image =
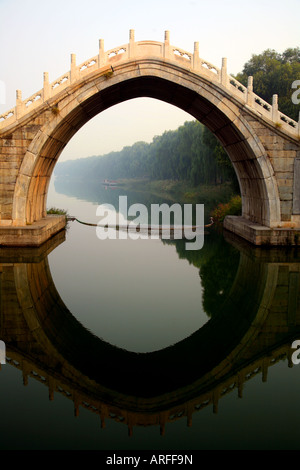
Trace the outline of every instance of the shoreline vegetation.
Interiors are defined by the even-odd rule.
[[[221,226],[226,215],[241,215],[241,197],[237,194],[234,186],[229,182],[222,183],[214,185],[201,185],[193,186],[188,181],[160,180],[152,180],[148,178],[120,178],[116,183],[115,188],[123,189],[125,191],[132,191],[136,193],[148,193],[154,196],[170,201],[170,204],[176,203],[185,204],[204,204],[206,208],[206,217],[212,216],[217,225]],[[69,215],[67,210],[54,207],[47,209],[47,214],[65,215],[67,220]]]
[[[185,203],[200,203],[203,199],[222,202],[227,202],[228,198],[232,195],[233,191],[231,183],[227,182],[214,185],[209,184],[205,185],[201,184],[196,186],[192,185],[187,181],[179,180],[154,180],[147,178],[120,178],[117,182],[117,186],[129,190],[137,192],[142,191],[142,192],[146,191],[154,195],[161,196],[171,201]]]
[[[184,204],[192,204],[203,203],[209,207],[209,215],[213,217],[216,223],[221,225],[226,215],[241,215],[242,204],[241,201],[241,196],[237,194],[236,189],[231,182],[227,182],[213,185],[202,185],[192,186],[188,181],[160,180],[152,180],[145,178],[136,178],[124,179],[117,180],[117,187],[136,192],[148,192],[156,196],[162,197],[174,203],[177,202]]]
[[[68,216],[67,210],[54,207],[50,207],[52,208],[47,209],[47,214],[50,215],[65,215],[66,219]]]

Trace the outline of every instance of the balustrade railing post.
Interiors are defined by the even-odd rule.
[[[268,359],[264,359],[262,363],[262,382],[267,382],[268,370],[269,365],[269,361]]]
[[[222,58],[221,78],[221,84],[225,87],[227,88],[228,84],[227,66],[227,58]]]
[[[99,42],[99,49],[98,64],[99,68],[103,66],[105,64],[105,60],[104,43],[104,39],[100,39]]]
[[[49,78],[49,74],[48,72],[44,72],[43,77],[43,101],[45,102],[50,96],[50,91]]]
[[[298,124],[298,135],[300,138],[300,113],[299,111]]]
[[[245,378],[243,373],[239,372],[237,378],[238,398],[242,398],[243,394],[244,384]]]
[[[170,33],[169,31],[165,31],[164,44],[163,50],[163,54],[164,58],[170,58]]]
[[[130,59],[131,58],[135,56],[135,31],[132,29],[130,29],[129,34],[128,55]]]
[[[18,119],[22,114],[23,109],[22,94],[21,90],[16,90],[16,118]]]
[[[253,106],[254,99],[253,94],[253,76],[249,76],[248,78],[247,91],[247,103],[249,106]]]
[[[200,65],[199,50],[199,42],[194,42],[194,46],[193,63],[193,68],[197,70],[198,70]]]
[[[71,54],[71,83],[75,82],[77,78],[77,73],[76,58],[76,54]]]
[[[74,409],[74,416],[77,417],[79,416],[79,405],[80,403],[79,398],[76,393],[73,397]]]
[[[273,122],[277,122],[279,121],[278,104],[278,95],[276,94],[274,94],[272,98],[272,118]]]

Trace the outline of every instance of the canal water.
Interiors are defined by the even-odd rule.
[[[202,250],[186,250],[185,240],[150,239],[98,239],[95,227],[70,221],[66,233],[61,233],[40,249],[0,249],[0,333],[6,347],[6,363],[0,367],[0,409],[1,449],[49,449],[142,450],[194,451],[206,449],[299,449],[299,423],[300,367],[293,341],[300,338],[299,288],[300,284],[300,256],[295,248],[255,248],[228,233],[219,233],[215,226],[206,228]],[[145,193],[124,192],[121,188],[111,188],[96,184],[85,186],[66,181],[51,180],[47,206],[63,208],[81,221],[95,224],[100,221],[95,211],[99,205],[109,204],[117,209],[120,195],[128,196],[128,205],[170,202]],[[207,224],[209,213],[207,209],[204,217]]]

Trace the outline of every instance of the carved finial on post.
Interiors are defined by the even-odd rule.
[[[129,58],[132,57],[134,57],[135,53],[134,48],[135,50],[135,31],[132,29],[130,29],[129,34],[129,43],[128,47],[129,51]]]
[[[163,436],[165,435],[165,423],[161,423],[163,424],[160,424],[160,435]]]
[[[50,96],[49,76],[49,74],[48,72],[44,72],[43,77],[43,98],[45,102]]]
[[[241,398],[242,398],[243,394],[244,382],[244,374],[243,376],[240,372],[238,375],[238,385],[237,383],[238,389],[238,397]]]
[[[98,63],[99,69],[103,64],[104,66],[105,61],[104,48],[104,39],[100,39],[99,42],[99,58],[98,56],[99,65]]]
[[[192,418],[193,408],[192,410],[191,406],[188,407],[187,418],[187,426],[190,427],[192,426]]]
[[[247,103],[248,105],[252,105],[253,103],[253,76],[249,76],[248,78],[247,89]]]
[[[164,58],[169,58],[170,54],[170,33],[169,31],[165,31],[165,37],[164,35],[165,40],[164,41],[163,51]]]
[[[76,81],[76,54],[71,54],[71,83],[75,81]]]
[[[22,94],[21,90],[16,90],[16,117],[19,118],[21,116],[22,112]]]
[[[22,94],[21,90],[16,90],[16,104],[19,105],[22,100]]]
[[[279,118],[278,115],[278,95],[276,94],[275,93],[272,97],[272,118],[273,122],[277,123]]]
[[[129,40],[132,42],[136,41],[135,40],[135,31],[134,29],[130,29],[129,34]]]
[[[218,404],[220,395],[220,391],[221,390],[217,389],[213,392],[212,403],[213,401],[213,412],[215,415],[218,411]]]
[[[1,369],[1,364],[6,364],[6,346],[4,342],[5,341],[0,340],[0,371]]]
[[[51,388],[49,388],[49,393],[48,398],[49,396],[49,401],[53,401],[54,399],[54,390]]]
[[[227,86],[227,78],[228,80],[227,73],[227,58],[222,58],[221,78],[221,82],[226,88]]]
[[[100,413],[101,427],[103,430],[106,426],[105,419],[108,415],[107,409],[102,403],[100,406]]]
[[[262,382],[267,382],[268,368],[269,362],[267,360],[263,360],[262,367]]]
[[[23,370],[23,375],[22,373],[23,377],[23,385],[26,386],[28,385],[28,377],[27,372]]]
[[[253,89],[253,76],[249,76],[248,79],[247,87],[248,91],[251,91],[252,93]]]
[[[194,42],[194,46],[193,63],[193,68],[195,69],[199,69],[199,42]]]

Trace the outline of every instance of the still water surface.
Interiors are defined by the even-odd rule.
[[[183,241],[141,240],[98,240],[95,228],[70,221],[66,237],[55,241],[45,254],[36,256],[1,251],[1,333],[6,344],[8,361],[0,371],[1,449],[148,449],[152,450],[247,449],[299,449],[299,433],[297,425],[299,419],[300,365],[291,367],[291,341],[300,337],[299,292],[300,261],[297,251],[255,249],[230,237],[217,234],[214,228],[208,230],[203,249],[195,252],[185,250]],[[110,203],[116,207],[121,189],[106,190],[102,187],[76,188],[51,181],[47,205],[66,209],[80,220],[97,223],[96,210],[98,204]],[[147,195],[128,193],[129,203],[165,202]],[[34,300],[32,309],[25,291],[28,287]]]

